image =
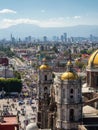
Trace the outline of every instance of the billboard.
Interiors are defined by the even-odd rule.
[[[8,66],[9,63],[8,58],[0,58],[0,64],[2,64],[4,66]]]

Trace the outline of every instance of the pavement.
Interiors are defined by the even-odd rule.
[[[23,100],[23,104],[21,105],[19,105],[19,100],[17,99],[13,99],[9,98],[11,99],[0,99],[0,110],[5,110],[3,109],[7,107],[5,106],[9,106],[7,108],[9,116],[10,115],[18,115],[19,117],[20,126],[20,130],[25,130],[26,126],[30,123],[32,122],[36,122],[37,120],[37,104],[36,100],[33,99],[32,102],[32,104],[30,104],[30,98],[26,98]]]

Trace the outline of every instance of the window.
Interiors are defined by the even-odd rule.
[[[74,100],[74,96],[73,95],[74,91],[72,87],[70,90],[70,101],[73,102]]]
[[[46,94],[48,92],[47,87],[44,87],[44,93]]]
[[[72,93],[73,95],[73,91],[74,92],[72,88],[70,90],[71,95]]]
[[[96,86],[98,86],[98,76],[96,76]]]
[[[73,95],[71,95],[70,98],[73,99]]]
[[[47,98],[48,95],[47,94],[48,90],[47,87],[44,87],[44,98]]]
[[[41,122],[41,112],[38,112],[38,116],[37,114],[38,118],[38,121]]]
[[[74,110],[72,109],[70,109],[69,118],[70,121],[74,121]]]
[[[47,87],[44,87],[44,91],[47,91]]]
[[[63,94],[63,98],[65,98],[65,89],[63,89],[62,94]]]
[[[45,81],[47,81],[47,75],[45,75]]]
[[[48,99],[48,97],[49,97],[47,93],[44,93],[44,99]]]

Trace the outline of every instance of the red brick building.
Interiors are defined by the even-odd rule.
[[[1,122],[0,123],[0,130],[19,130],[19,124],[17,116],[7,116],[9,117],[5,116],[7,117],[3,117],[3,121]]]

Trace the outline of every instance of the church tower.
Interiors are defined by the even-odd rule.
[[[77,72],[74,72],[72,63],[71,62],[70,60],[67,64],[67,71],[60,76],[57,82],[59,83],[56,84],[55,91],[55,97],[57,105],[57,109],[56,124],[56,129],[59,130],[78,130],[78,124],[79,126],[82,122],[82,102],[81,85],[81,81],[76,73]]]
[[[48,128],[48,120],[49,110],[50,98],[50,94],[51,86],[53,83],[52,74],[52,70],[50,66],[48,66],[46,59],[43,59],[43,63],[40,67],[39,70],[39,74],[38,89],[38,100],[39,98],[38,107],[38,115],[37,120],[38,118],[37,122],[38,126],[43,129]]]

